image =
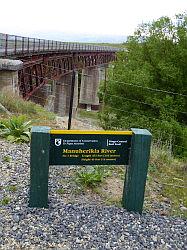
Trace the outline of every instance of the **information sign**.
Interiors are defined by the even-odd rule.
[[[123,165],[127,165],[129,160],[129,152],[131,144],[132,131],[112,132],[111,130],[110,134],[104,131],[83,131],[81,134],[81,131],[76,131],[50,130],[50,165]]]
[[[130,211],[142,213],[148,165],[151,141],[151,135],[149,131],[145,129],[131,129],[131,131],[84,131],[62,130],[52,130],[48,127],[39,127],[37,126],[32,128],[31,135],[30,171],[30,190],[29,207],[48,207],[48,189],[49,167],[51,165],[128,165],[126,170],[123,193],[122,202],[123,207]]]

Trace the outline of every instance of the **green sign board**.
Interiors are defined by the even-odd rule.
[[[131,144],[132,131],[112,132],[109,133],[105,131],[83,131],[81,134],[81,131],[74,131],[52,130],[50,133],[50,165],[128,165],[129,159],[129,152]]]
[[[151,140],[151,135],[149,131],[145,129],[131,129],[131,131],[88,131],[56,130],[52,130],[48,127],[36,127],[38,126],[32,128],[31,135],[30,170],[30,190],[29,207],[48,207],[48,186],[49,166],[54,165],[128,165],[126,170],[122,201],[122,206],[128,210],[141,213],[143,208],[144,194],[147,174]]]

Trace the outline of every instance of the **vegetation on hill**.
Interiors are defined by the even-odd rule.
[[[103,46],[108,46],[118,48],[122,48],[122,49],[126,48],[126,43],[125,42],[123,43],[97,43],[98,45]]]
[[[187,129],[186,125],[187,119],[187,14],[176,15],[175,21],[167,17],[163,17],[151,23],[142,24],[137,30],[133,36],[129,37],[126,46],[127,50],[121,51],[118,55],[117,60],[110,69],[108,80],[106,86],[103,84],[100,89],[100,97],[105,104],[103,111],[100,115],[101,121],[104,128],[117,129],[136,127],[149,129],[153,134],[154,140],[161,142],[165,145],[167,144],[169,149],[177,156],[187,157]]]
[[[100,86],[99,95],[103,103],[103,107],[99,115],[101,124],[104,129],[128,129],[134,127],[145,128],[151,131],[153,135],[153,141],[149,166],[148,179],[146,192],[145,207],[150,209],[154,202],[160,201],[160,206],[164,201],[166,210],[170,210],[170,214],[180,214],[187,215],[187,188],[186,184],[187,176],[186,162],[187,152],[187,129],[186,125],[187,119],[187,14],[177,15],[175,21],[167,17],[163,17],[151,23],[141,24],[133,36],[129,37],[125,45],[127,49],[118,53],[117,60],[112,65],[108,73],[108,80]]]
[[[13,93],[5,92],[1,92],[0,95],[0,104],[1,104],[7,109],[9,113],[6,113],[0,106],[0,117],[1,119],[5,119],[14,116],[20,115],[24,115],[26,121],[27,120],[32,120],[32,124],[51,126],[55,126],[56,122],[55,121],[55,114],[51,112],[46,111],[43,107],[32,102],[23,100],[22,98],[16,95],[13,95]]]

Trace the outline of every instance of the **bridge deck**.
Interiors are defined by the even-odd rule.
[[[97,52],[95,53],[102,52],[116,52],[120,50],[120,49],[108,46],[100,46],[91,44],[77,43],[72,43],[56,41],[48,40],[33,38],[16,36],[0,33],[0,57],[11,57],[17,55],[31,54],[40,53],[59,52],[61,53],[65,52],[65,53],[69,52],[73,53],[74,52]]]

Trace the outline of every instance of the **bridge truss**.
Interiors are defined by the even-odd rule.
[[[116,53],[119,49],[107,46],[99,46],[90,44],[72,43],[61,42],[48,40],[15,36],[0,33],[0,57],[5,58],[20,59],[23,63],[23,68],[19,70],[18,74],[19,80],[19,84],[20,92],[24,99],[28,99],[32,96],[34,92],[49,81],[49,79],[54,80],[59,80],[62,76],[71,72],[74,70],[80,70],[84,68],[97,66],[107,64],[112,61],[116,60]]]

